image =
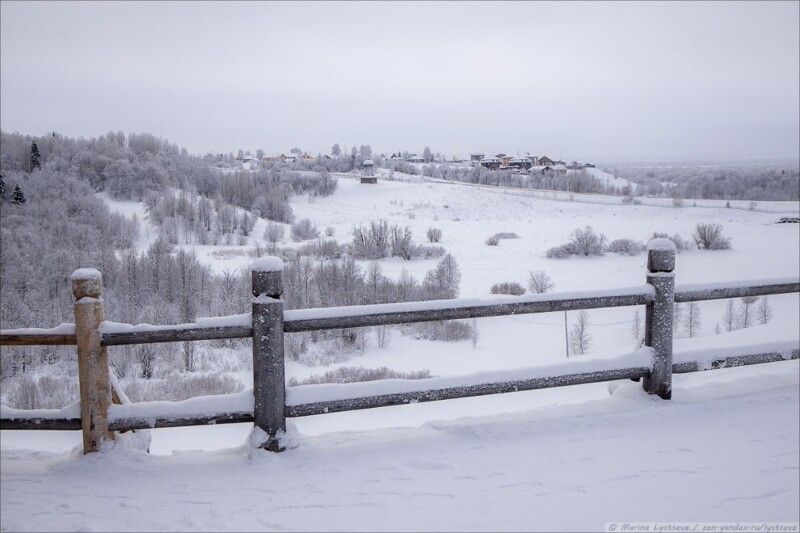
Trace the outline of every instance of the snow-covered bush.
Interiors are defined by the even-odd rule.
[[[543,270],[538,271],[533,271],[529,272],[528,283],[528,289],[530,292],[539,294],[548,292],[550,290],[555,286],[548,274]]]
[[[466,321],[451,320],[451,321],[426,322],[414,324],[409,326],[412,335],[428,340],[452,342],[470,339],[473,335],[473,324]]]
[[[19,409],[60,409],[79,400],[79,392],[77,380],[66,376],[42,376],[38,378],[27,375],[19,376],[3,381],[4,395],[8,396],[8,406]]]
[[[490,246],[497,246],[499,243],[499,239],[495,236],[490,236],[490,237],[486,239],[485,243]]]
[[[722,234],[723,229],[721,225],[717,223],[698,223],[693,236],[694,241],[699,249],[720,250],[729,249],[731,246],[730,239],[726,237]]]
[[[431,227],[427,231],[427,237],[429,241],[434,243],[439,242],[442,236],[442,232],[441,229]]]
[[[412,253],[412,258],[429,259],[436,259],[440,258],[444,256],[446,252],[445,248],[441,246],[436,246],[418,245],[413,248]]]
[[[163,379],[142,380],[140,379],[123,382],[123,389],[132,402],[158,401],[162,400],[173,401],[181,401],[192,397],[227,394],[243,391],[244,387],[239,381],[229,375],[209,374],[172,374]]]
[[[490,290],[491,294],[506,294],[519,296],[525,294],[525,288],[520,284],[516,282],[501,282],[493,285]]]
[[[423,379],[433,377],[428,369],[407,372],[394,370],[387,367],[372,368],[358,367],[351,366],[349,367],[341,367],[321,374],[316,374],[304,379],[290,378],[288,381],[288,387],[311,384],[336,383],[347,383],[373,381],[387,379],[408,379],[412,380]]]
[[[272,221],[268,221],[265,230],[264,235],[264,239],[271,243],[276,243],[282,240],[284,236],[285,230],[283,225]]]
[[[631,239],[624,238],[612,241],[606,246],[606,251],[609,252],[632,256],[640,253],[646,250],[646,244],[640,241],[635,241]]]
[[[572,255],[587,256],[596,256],[603,255],[606,241],[606,237],[602,234],[595,233],[591,226],[586,226],[583,230],[577,229],[571,234],[572,239],[569,243],[548,249],[546,253],[546,257],[551,258],[565,258]]]
[[[302,219],[291,225],[291,231],[292,239],[296,242],[318,238],[320,234],[318,229],[308,218]]]

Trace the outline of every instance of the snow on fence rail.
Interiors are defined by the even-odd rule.
[[[672,355],[673,307],[675,303],[715,299],[800,292],[800,279],[794,278],[674,286],[675,247],[668,239],[654,239],[648,246],[646,284],[622,289],[527,296],[510,301],[497,299],[465,299],[283,311],[283,264],[275,258],[257,261],[252,270],[253,300],[251,313],[224,317],[198,319],[195,323],[167,326],[121,324],[104,320],[99,272],[85,268],[72,275],[76,322],[49,329],[0,330],[0,345],[78,345],[80,402],[59,410],[19,410],[0,405],[0,429],[38,429],[83,430],[85,453],[97,450],[102,439],[113,439],[115,430],[252,422],[265,433],[261,448],[277,452],[282,449],[280,438],[285,431],[286,418],[395,405],[642,377],[644,389],[665,399],[671,398],[672,374],[798,358],[797,343],[782,343]],[[645,348],[633,353],[605,359],[571,360],[555,365],[474,374],[469,376],[415,380],[387,380],[369,383],[306,385],[285,389],[283,333],[303,331],[624,306],[646,305]],[[254,388],[241,393],[189,399],[181,402],[152,402],[118,405],[108,367],[106,346],[252,337]]]

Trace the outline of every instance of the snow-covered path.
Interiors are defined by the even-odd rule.
[[[765,365],[676,376],[674,398],[670,403],[643,394],[638,383],[622,381],[611,396],[579,403],[544,407],[510,414],[428,423],[420,427],[311,434],[300,431],[298,447],[277,455],[259,451],[251,458],[247,447],[159,456],[118,449],[88,457],[3,447],[0,491],[1,531],[75,530],[88,531],[187,530],[219,531],[418,530],[501,531],[513,530],[592,531],[611,521],[796,522],[800,516],[800,426],[797,360]],[[515,394],[521,406],[538,391]]]

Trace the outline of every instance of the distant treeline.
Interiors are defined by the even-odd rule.
[[[779,165],[774,163],[763,165],[739,165],[708,167],[664,167],[642,168],[633,167],[605,170],[637,184],[636,195],[663,196],[681,198],[740,200],[793,201],[800,200],[800,167],[796,164]]]

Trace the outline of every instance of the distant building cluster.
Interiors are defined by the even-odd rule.
[[[439,163],[469,164],[475,167],[480,167],[492,170],[509,171],[527,174],[534,172],[539,172],[547,174],[564,174],[569,170],[578,170],[596,167],[590,163],[581,163],[574,161],[568,164],[561,160],[554,160],[547,156],[515,155],[500,153],[493,155],[477,152],[471,153],[468,160],[454,155],[451,160],[447,160],[440,154],[431,155],[427,160],[422,155],[396,152],[390,155],[384,154],[379,155],[382,160],[403,161],[408,163],[421,164],[430,162]],[[302,154],[293,152],[289,155],[282,153],[274,155],[265,155],[259,160],[267,162],[280,162],[291,163],[299,161],[310,161],[318,158],[306,152]],[[241,154],[235,158],[245,163],[259,161],[258,157],[252,155],[248,152]],[[369,160],[364,162],[367,168],[365,174],[369,177],[374,177],[373,161]],[[330,161],[335,158],[326,154],[319,156]]]
[[[523,173],[537,172],[559,174],[565,174],[567,170],[580,170],[586,168],[594,168],[594,164],[573,162],[568,165],[563,160],[554,160],[546,156],[515,155],[516,156],[500,153],[493,156],[477,152],[470,154],[470,164],[475,167],[479,166],[493,170],[508,170]]]

